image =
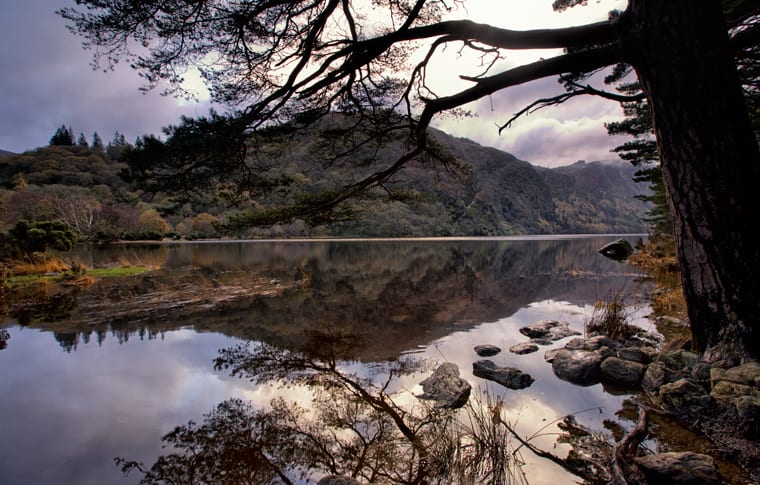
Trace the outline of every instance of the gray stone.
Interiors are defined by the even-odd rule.
[[[743,396],[738,398],[734,401],[737,413],[741,422],[741,427],[743,431],[744,437],[751,439],[757,439],[760,435],[760,398],[753,396]]]
[[[510,389],[518,390],[529,387],[535,380],[528,374],[524,373],[518,369],[509,367],[500,367],[490,360],[481,360],[473,363],[473,375],[496,382]]]
[[[661,354],[659,360],[665,363],[668,368],[672,370],[680,370],[693,367],[700,362],[700,357],[694,353],[684,350],[674,350],[676,351],[671,351]]]
[[[726,370],[724,379],[729,381],[747,385],[754,386],[757,378],[760,377],[760,364],[753,362],[747,363]]]
[[[708,485],[721,483],[721,478],[716,468],[713,458],[706,455],[689,452],[670,452],[633,458],[634,461],[650,483],[668,483],[690,485]]]
[[[554,341],[575,335],[581,335],[581,333],[569,328],[569,323],[565,322],[561,322],[554,320],[541,320],[519,329],[520,333],[532,339],[547,339]]]
[[[711,394],[722,397],[754,396],[760,396],[760,392],[751,386],[740,384],[728,380],[724,381],[718,381],[712,388]]]
[[[652,392],[658,391],[660,387],[668,382],[667,376],[668,372],[664,363],[660,362],[654,362],[648,366],[643,376],[641,384],[642,389]]]
[[[334,475],[330,475],[322,478],[317,483],[317,485],[361,485],[359,481],[351,477]]]
[[[572,350],[562,349],[556,354],[552,363],[553,372],[558,378],[575,384],[584,385],[589,385],[598,383],[600,379],[600,368],[602,360],[602,356],[596,352],[584,350]]]
[[[474,351],[481,357],[486,357],[495,355],[501,352],[502,349],[496,346],[488,344],[483,345],[479,345],[474,347]]]
[[[643,376],[646,368],[644,365],[633,361],[625,360],[615,357],[609,357],[602,362],[600,367],[601,373],[601,380],[606,383],[618,388],[633,389],[639,388]]]
[[[548,338],[534,338],[530,340],[530,343],[541,346],[546,346],[551,345],[555,342]]]
[[[697,410],[705,408],[710,402],[705,390],[701,386],[689,379],[679,379],[678,381],[662,385],[659,390],[660,399],[665,407],[672,410],[677,410],[684,413],[691,410]]]
[[[418,397],[422,399],[435,401],[435,408],[454,409],[462,407],[466,403],[469,398],[471,390],[470,384],[465,380],[461,378],[458,366],[453,363],[447,362],[442,364],[434,371],[432,375],[421,382],[424,393]]]
[[[555,349],[551,349],[546,351],[544,355],[545,362],[552,363],[557,353],[564,349],[557,348]]]
[[[651,361],[650,355],[645,351],[640,348],[636,348],[626,347],[628,348],[623,348],[617,351],[617,356],[621,359],[628,361],[636,362],[641,364],[648,365]]]
[[[512,346],[509,348],[510,352],[521,355],[532,353],[538,350],[538,346],[530,342],[524,342]]]
[[[633,254],[634,250],[630,243],[624,239],[619,239],[607,244],[606,244],[598,250],[599,253],[611,259],[618,261],[623,261]]]
[[[755,396],[743,396],[736,399],[735,404],[739,417],[743,419],[756,420],[760,420],[760,398]]]
[[[712,367],[708,364],[704,362],[700,362],[694,366],[691,372],[691,376],[695,379],[701,381],[709,381],[711,376],[711,371]]]

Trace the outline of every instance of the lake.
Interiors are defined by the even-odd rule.
[[[116,456],[151,464],[163,453],[161,436],[192,420],[198,423],[219,404],[236,397],[256,409],[269,409],[271,399],[279,397],[311,407],[310,388],[300,381],[288,387],[237,378],[214,363],[221,351],[248,342],[285,354],[310,348],[315,335],[350,336],[352,344],[341,352],[337,368],[361,381],[382,387],[400,402],[414,406],[420,383],[439,362],[455,362],[475,394],[499,401],[521,435],[529,436],[549,424],[531,443],[562,455],[563,445],[556,446],[554,421],[574,412],[580,424],[601,430],[606,419],[630,428],[631,423],[617,416],[626,397],[598,386],[578,387],[555,378],[543,352],[564,345],[565,339],[526,355],[510,354],[508,347],[527,340],[517,329],[540,319],[569,321],[570,327],[582,333],[596,302],[621,293],[631,305],[632,321],[649,329],[646,285],[633,267],[604,258],[596,250],[617,236],[558,236],[513,238],[401,240],[232,241],[165,244],[117,244],[102,248],[79,248],[68,256],[92,268],[130,264],[150,265],[152,272],[137,276],[100,280],[88,288],[36,288],[26,295],[34,304],[7,304],[3,327],[10,336],[0,354],[0,431],[0,482],[4,484],[131,484],[141,479],[136,471],[125,477],[113,461]],[[511,390],[472,375],[472,363],[479,359],[472,347],[490,343],[505,350],[490,359],[501,366],[513,366],[532,375],[536,381],[527,389]],[[571,478],[561,468],[522,450],[523,470],[532,484],[567,483]],[[425,362],[427,366],[396,374],[391,383],[386,371],[398,357]]]

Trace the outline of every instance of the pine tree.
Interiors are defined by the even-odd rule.
[[[72,132],[65,125],[61,125],[56,131],[54,135],[51,138],[49,144],[51,146],[70,146],[74,145],[74,137]]]
[[[83,133],[80,133],[80,134],[77,141],[77,145],[81,147],[87,147],[89,146],[85,136]]]
[[[91,147],[94,149],[104,150],[104,146],[101,138],[97,132],[96,130],[93,134],[93,139]]]

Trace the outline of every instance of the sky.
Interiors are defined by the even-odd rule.
[[[74,4],[74,0],[1,0],[0,5],[0,116],[0,150],[19,152],[46,145],[58,127],[64,125],[91,141],[95,130],[106,143],[117,130],[130,142],[145,134],[160,134],[162,127],[179,123],[180,116],[204,116],[211,106],[206,99],[195,102],[159,95],[159,89],[144,94],[138,90],[144,81],[125,64],[110,72],[95,71],[91,66],[91,52],[82,49],[80,40],[66,29],[65,21],[55,14],[55,10]],[[580,160],[612,160],[617,158],[609,149],[623,141],[607,135],[604,123],[622,118],[622,112],[618,104],[597,98],[581,97],[569,101],[558,107],[546,108],[523,118],[499,135],[498,125],[535,99],[561,93],[562,89],[555,78],[547,78],[500,92],[466,107],[478,115],[472,118],[436,120],[433,125],[453,135],[469,138],[479,143],[508,151],[520,159],[542,166],[557,166],[570,164]],[[605,19],[609,10],[625,8],[625,0],[592,0],[587,7],[578,7],[563,13],[552,12],[550,0],[470,0],[454,15],[513,29],[547,28],[582,24]],[[453,51],[439,62],[437,74],[443,83],[456,83],[461,70],[461,61]],[[509,53],[505,61],[505,66],[518,65],[540,57],[550,57],[555,51]]]

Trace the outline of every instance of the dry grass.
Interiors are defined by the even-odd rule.
[[[652,277],[655,284],[655,290],[649,295],[654,318],[661,317],[669,317],[684,322],[688,321],[687,307],[681,283],[680,271],[676,253],[675,240],[671,237],[664,237],[660,236],[649,240],[628,260],[630,264],[646,272]],[[658,330],[669,340],[673,340],[673,345],[681,346],[685,340],[690,340],[691,336],[687,326],[678,327],[675,332],[673,327],[661,328],[658,324]]]
[[[9,273],[13,276],[35,275],[55,273],[62,273],[71,269],[69,264],[55,257],[36,257],[27,261],[15,261],[10,263]]]

